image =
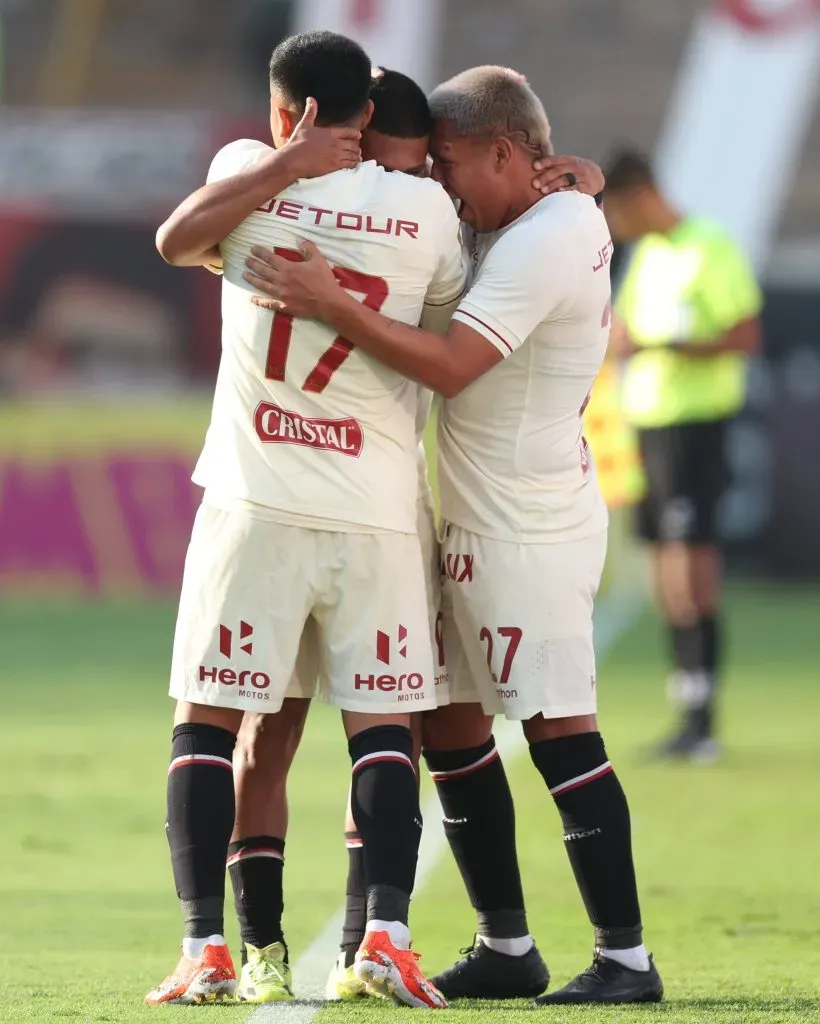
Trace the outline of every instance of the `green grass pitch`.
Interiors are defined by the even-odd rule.
[[[162,825],[171,706],[165,692],[173,617],[171,605],[0,605],[2,724],[0,728],[0,1019],[10,1021],[138,1022],[199,1017],[231,1024],[248,1019],[246,1007],[147,1009],[140,1000],[176,961],[179,923]],[[656,1008],[542,1010],[535,1016],[554,1022],[639,1021],[738,1024],[820,1021],[820,673],[818,651],[820,592],[747,587],[733,592],[730,604],[731,661],[725,705],[729,754],[714,768],[645,766],[639,752],[665,725],[660,637],[648,616],[615,649],[600,670],[601,711],[610,753],[630,795],[647,941],[666,980],[668,1002]],[[295,960],[341,902],[346,861],[340,831],[348,771],[341,730],[334,714],[316,707],[293,774],[291,833],[288,841],[286,927]],[[531,924],[558,986],[590,960],[590,934],[565,860],[557,816],[525,754],[508,766],[517,800],[519,845]],[[446,856],[412,906],[415,938],[429,972],[446,965],[471,938],[472,916],[453,865]],[[319,1013],[321,1024],[385,1023],[409,1012],[382,1005],[330,1006]],[[509,1022],[527,1014],[527,1006],[484,1005],[451,1010],[452,1024]]]

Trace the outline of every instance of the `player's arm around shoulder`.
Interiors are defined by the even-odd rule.
[[[186,198],[171,214],[157,231],[156,242],[158,251],[165,261],[174,266],[191,266],[204,265],[213,270],[222,265],[218,245],[251,211],[244,212],[260,191],[267,191],[264,158],[276,151],[257,140],[241,139],[230,143],[217,152],[211,163],[204,186]],[[277,161],[287,166],[287,158],[276,157]]]
[[[552,274],[539,264],[540,251],[527,243],[531,229],[526,223],[506,233],[492,247],[470,292],[462,299],[444,336],[392,320],[366,307],[340,287],[332,271],[314,245],[304,246],[306,261],[297,263],[283,259],[270,251],[254,246],[245,279],[266,297],[254,296],[254,303],[294,316],[321,319],[352,343],[386,365],[449,399],[454,397],[525,343],[532,331],[564,299],[567,270],[562,270],[557,244],[553,243]]]
[[[217,246],[260,206],[302,177],[315,177],[340,169],[354,167],[360,160],[360,132],[350,128],[316,128],[315,123],[317,108],[314,100],[308,100],[305,113],[287,144],[278,150],[255,140],[239,140],[221,149],[212,162],[205,185],[183,201],[158,230],[156,239],[157,249],[165,261],[176,266],[210,265],[218,258]]]

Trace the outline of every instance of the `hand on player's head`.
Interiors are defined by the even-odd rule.
[[[536,175],[533,181],[533,188],[545,195],[564,190],[573,189],[586,194],[595,196],[603,191],[605,182],[604,176],[599,166],[590,160],[573,156],[553,156],[537,158],[532,165]]]
[[[264,295],[252,296],[252,302],[260,307],[298,317],[309,318],[319,317],[324,299],[337,290],[339,286],[333,271],[316,246],[306,241],[301,247],[303,260],[287,259],[277,255],[273,250],[259,246],[252,247],[252,254],[246,261],[245,280]]]
[[[293,148],[294,172],[300,177],[309,178],[316,177],[338,170],[355,167],[361,162],[360,131],[350,127],[317,127],[315,123],[318,112],[317,100],[308,97],[303,115],[286,144],[289,150]]]

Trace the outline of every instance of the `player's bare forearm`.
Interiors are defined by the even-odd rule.
[[[260,206],[302,177],[315,177],[337,170],[354,167],[360,162],[360,131],[349,127],[320,128],[315,125],[318,109],[316,99],[308,98],[302,118],[285,146],[269,152],[253,166],[231,177],[206,185],[185,200],[159,229],[156,241],[159,252],[168,263],[179,266],[208,264],[213,261],[205,256]]]
[[[365,307],[341,288],[337,288],[338,295],[329,296],[320,306],[320,318],[363,351],[405,376],[446,397],[454,397],[475,377],[469,379],[469,366],[459,355],[459,346],[451,342],[449,333],[445,336],[389,319]]]
[[[458,320],[452,320],[445,336],[389,319],[353,298],[341,287],[328,263],[313,243],[305,243],[302,248],[303,262],[286,259],[263,247],[252,246],[252,254],[246,261],[245,279],[260,293],[253,297],[254,304],[295,317],[319,319],[335,329],[338,334],[379,361],[409,378],[446,397],[454,396],[501,360],[501,354],[486,338]]]
[[[157,249],[165,261],[174,266],[194,266],[214,263],[213,249],[261,205],[293,183],[298,178],[288,147],[279,150],[273,151],[255,166],[234,176],[203,186],[182,202],[158,230],[156,240]]]

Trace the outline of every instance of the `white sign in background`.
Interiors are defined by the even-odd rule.
[[[325,29],[347,35],[361,44],[375,63],[408,74],[428,91],[437,83],[441,21],[441,0],[298,0],[295,31]]]
[[[722,0],[698,19],[680,70],[657,152],[657,167],[660,180],[672,200],[685,210],[708,216],[725,225],[746,250],[757,269],[765,267],[782,209],[791,187],[817,96],[820,73],[820,0]]]

